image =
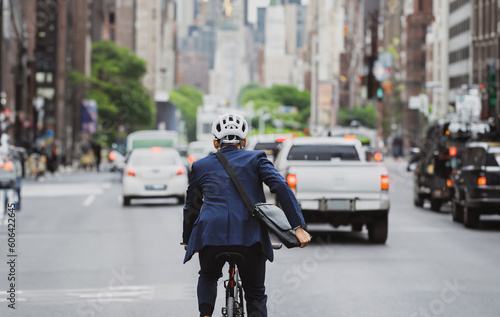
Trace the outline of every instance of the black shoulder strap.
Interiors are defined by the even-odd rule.
[[[248,194],[241,183],[235,172],[228,161],[222,153],[223,152],[217,151],[215,154],[220,161],[235,185],[243,200],[253,215],[254,207],[254,206],[249,195]]]

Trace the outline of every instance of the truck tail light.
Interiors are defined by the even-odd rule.
[[[387,175],[381,175],[381,190],[388,190],[389,188],[389,176]]]
[[[487,184],[486,179],[486,177],[484,176],[482,176],[478,178],[478,184],[479,186],[483,186]]]
[[[295,189],[297,184],[297,178],[295,174],[288,174],[286,179],[288,184],[290,188]]]
[[[7,162],[3,165],[5,166],[3,166],[6,171],[11,171],[13,168],[13,163],[10,161]]]
[[[127,175],[134,176],[135,176],[135,171],[133,169],[129,168],[128,170],[127,168]]]
[[[383,155],[379,152],[378,152],[374,154],[374,160],[378,162],[381,162],[383,159]]]
[[[449,150],[449,155],[452,156],[456,156],[457,154],[457,148],[455,147],[450,147]]]

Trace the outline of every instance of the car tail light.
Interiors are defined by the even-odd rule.
[[[127,168],[127,174],[131,176],[135,176],[135,171],[134,170],[129,168],[128,170]]]
[[[450,147],[449,150],[449,155],[452,156],[456,156],[457,154],[457,148],[455,147]]]
[[[117,155],[115,152],[110,152],[108,156],[108,160],[111,162],[112,162],[116,159]]]
[[[446,183],[448,187],[452,187],[453,185],[453,181],[450,179],[449,178],[446,182]]]
[[[7,171],[11,171],[13,168],[13,163],[10,161],[6,162],[4,165],[4,169]]]
[[[189,155],[187,159],[190,164],[193,164],[196,160],[196,158],[195,157],[191,155],[190,157]]]
[[[383,160],[383,155],[379,152],[378,152],[374,154],[374,160],[378,162],[379,162]]]
[[[287,184],[288,184],[290,188],[295,189],[297,184],[297,178],[295,174],[288,174],[287,177]]]
[[[483,186],[487,184],[486,179],[486,177],[484,176],[482,176],[478,178],[478,184],[479,186]]]
[[[177,175],[182,175],[184,173],[184,169],[185,168],[179,167],[176,172]]]
[[[381,190],[388,190],[389,188],[389,176],[387,175],[381,175]]]

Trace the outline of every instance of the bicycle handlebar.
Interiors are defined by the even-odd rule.
[[[282,248],[282,243],[272,243],[272,248],[276,250],[278,250]],[[185,249],[187,249],[187,245],[184,243],[180,243],[180,245],[184,246]]]

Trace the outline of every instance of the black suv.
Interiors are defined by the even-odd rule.
[[[454,196],[452,199],[452,210],[453,220],[457,222],[463,222],[466,227],[472,228],[477,227],[481,214],[500,214],[500,142],[472,142],[467,144],[462,157],[461,167],[457,171],[454,177],[453,185],[454,187]]]

